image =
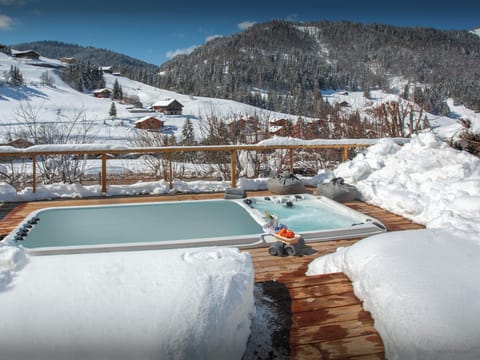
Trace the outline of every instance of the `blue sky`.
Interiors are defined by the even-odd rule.
[[[470,0],[443,1],[433,0],[362,1],[352,0],[274,0],[244,0],[235,2],[211,0],[170,0],[166,2],[161,0],[131,0],[127,1],[85,0],[76,1],[60,0],[0,0],[0,43],[10,45],[15,43],[42,40],[55,40],[82,45],[110,49],[158,65],[166,61],[175,54],[189,51],[214,36],[227,36],[240,31],[250,24],[277,19],[283,19],[296,21],[345,20],[367,23],[373,22],[403,26],[418,26],[442,29],[456,29],[469,30],[480,27],[480,1]]]

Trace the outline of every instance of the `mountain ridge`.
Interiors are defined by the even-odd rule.
[[[119,72],[135,80],[138,80],[146,83],[153,82],[155,78],[154,74],[158,73],[158,66],[154,65],[133,57],[106,49],[67,43],[51,40],[44,40],[10,45],[11,48],[18,50],[33,50],[39,52],[43,57],[58,59],[62,57],[70,57],[74,58],[78,61],[87,62],[96,67],[113,66],[114,71]]]
[[[191,54],[178,56],[157,66],[109,50],[51,41],[36,42],[11,45],[20,50],[33,49],[48,57],[72,57],[100,66],[114,65],[114,70],[132,79],[151,85],[187,94],[235,100],[269,110],[315,117],[322,116],[328,106],[319,91],[331,89],[363,90],[367,97],[370,90],[381,89],[394,92],[415,101],[427,111],[440,115],[448,115],[448,106],[444,105],[447,97],[480,112],[480,103],[478,96],[480,85],[475,79],[480,78],[480,38],[472,32],[415,27],[397,27],[392,25],[355,23],[348,21],[325,21],[303,23],[275,20],[256,24],[241,32],[228,36],[216,38],[195,49]],[[392,88],[392,79],[400,79],[401,87]]]
[[[428,110],[440,114],[447,110],[444,105],[445,98],[451,97],[471,107],[480,108],[478,97],[479,85],[474,79],[480,77],[480,39],[467,31],[439,30],[428,28],[406,28],[380,24],[363,24],[346,21],[299,23],[277,20],[257,24],[240,33],[210,41],[187,55],[180,55],[161,65],[158,86],[195,95],[201,93],[207,96],[230,98],[271,109],[310,116],[314,116],[322,106],[322,101],[318,96],[319,90],[344,88],[355,90],[388,89],[392,77],[402,77],[412,86],[406,95],[413,96]],[[262,89],[268,96],[255,93],[254,89]]]

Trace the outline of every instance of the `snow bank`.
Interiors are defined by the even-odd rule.
[[[17,271],[21,270],[27,263],[28,261],[24,251],[16,247],[0,242],[0,293],[5,290],[8,290],[10,284],[13,280]]]
[[[478,283],[480,272],[478,261],[480,257],[480,243],[477,233],[472,233],[468,236],[458,236],[447,230],[417,230],[382,234],[361,241],[347,248],[341,248],[335,253],[318,258],[309,265],[307,275],[337,272],[344,272],[352,281],[355,293],[363,302],[364,309],[370,311],[375,321],[375,327],[383,339],[387,359],[430,359],[434,360],[447,359],[480,359],[480,304],[477,300],[480,295]]]
[[[480,160],[470,154],[452,149],[429,132],[413,138],[411,142],[400,147],[388,139],[384,139],[350,161],[340,165],[334,174],[357,186],[366,201],[426,225],[428,230],[393,232],[364,239],[348,248],[339,248],[336,253],[317,258],[309,266],[307,275],[343,272],[352,280],[355,293],[363,302],[365,309],[371,312],[376,328],[384,341],[387,359],[480,359],[480,326],[477,320],[480,316],[478,280],[480,276],[478,261],[480,250]]]
[[[3,316],[0,325],[0,359],[148,359],[180,359],[197,358],[212,359],[241,358],[245,350],[254,308],[253,281],[253,268],[249,255],[230,248],[202,248],[202,249],[85,254],[33,257],[8,286],[0,287],[0,307]],[[21,254],[17,248],[3,246],[0,251],[0,276],[16,271],[23,262]]]
[[[480,159],[465,152],[457,151],[438,139],[430,132],[415,137],[407,144],[399,146],[389,139],[384,139],[353,159],[342,164],[335,170],[335,175],[343,177],[347,181],[357,186],[366,201],[425,225],[430,228],[455,228],[463,231],[480,233],[480,223],[474,219],[480,219]]]

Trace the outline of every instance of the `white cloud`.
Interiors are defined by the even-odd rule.
[[[209,36],[205,39],[205,43],[206,43],[213,40],[217,38],[220,38],[224,36],[216,34],[214,35]]]
[[[182,49],[178,49],[171,51],[167,51],[166,56],[169,59],[171,59],[179,55],[187,55],[193,52],[199,45],[192,45],[192,46]]]
[[[239,22],[238,26],[241,30],[245,30],[247,29],[257,23],[253,21],[244,21],[240,23]]]
[[[6,15],[4,15],[0,13],[0,30],[8,30],[12,29],[14,24],[14,20]],[[4,0],[0,0],[1,1],[6,1]]]

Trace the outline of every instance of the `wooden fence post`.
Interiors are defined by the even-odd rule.
[[[173,189],[173,175],[172,158],[172,153],[170,152],[168,153],[169,169],[169,188],[170,190]]]
[[[33,155],[32,159],[33,175],[33,180],[32,189],[33,193],[36,193],[36,155]]]
[[[342,148],[342,161],[344,161],[348,160],[348,147],[344,145]]]
[[[293,174],[294,172],[294,150],[292,147],[289,152],[290,160],[290,173]]]
[[[236,150],[231,150],[231,187],[234,188],[236,187],[236,158],[237,154]]]
[[[106,164],[107,158],[107,154],[102,154],[102,159],[101,157],[102,162],[102,166],[101,183],[101,190],[102,194],[106,195],[107,191],[107,168]]]

